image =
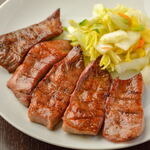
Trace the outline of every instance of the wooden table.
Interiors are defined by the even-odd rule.
[[[13,127],[9,124],[3,119],[0,116],[0,150],[67,150],[67,149],[59,147],[44,143],[44,142],[39,141],[24,134]],[[150,142],[146,142],[146,143],[136,146],[126,149],[123,150],[150,150]],[[5,1],[6,0],[0,0],[0,4]]]
[[[24,134],[13,127],[9,124],[3,119],[0,116],[0,150],[70,150],[68,149],[67,149],[59,147],[44,143],[44,142],[39,141]],[[125,150],[150,150],[150,142],[146,142],[146,143],[136,146],[126,149],[122,149]]]

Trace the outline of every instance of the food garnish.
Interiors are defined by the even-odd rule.
[[[150,48],[150,33],[149,18],[141,13],[141,11],[121,5],[119,5],[114,8],[106,8],[101,4],[97,4],[94,6],[92,19],[84,19],[83,21],[79,22],[72,20],[69,21],[69,26],[65,28],[67,32],[66,37],[67,39],[71,40],[71,44],[74,46],[79,44],[82,48],[84,57],[85,65],[89,64],[91,61],[95,60],[98,56],[102,56],[102,58],[99,63],[99,64],[103,69],[107,69],[111,74],[115,73],[118,77],[121,74],[125,73],[125,74],[133,72],[140,72],[146,67],[150,64],[150,57],[149,53],[146,49]]]

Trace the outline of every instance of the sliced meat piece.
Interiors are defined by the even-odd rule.
[[[23,63],[17,69],[11,78],[8,82],[7,86],[10,88],[19,100],[22,103],[26,106],[29,106],[32,91],[41,79],[43,78],[53,65],[66,56],[69,51],[71,48],[71,46],[68,41],[62,40],[52,40],[54,41],[49,41],[40,43],[34,46],[27,55]]]
[[[83,57],[81,52],[81,48],[78,46],[79,47],[74,47],[64,59],[58,63],[53,66],[53,67],[43,80],[40,82],[34,91],[32,96],[31,103],[29,107],[28,115],[31,121],[36,122],[42,124],[46,126],[50,129],[53,129],[56,124],[61,120],[61,118],[69,103],[70,94],[72,93],[75,87],[77,81],[80,75],[84,68],[84,66]]]
[[[10,72],[14,72],[16,69],[22,62],[24,58],[32,46],[33,46],[41,41],[51,38],[55,37],[62,33],[62,26],[60,20],[60,10],[58,9],[49,17],[43,21],[37,24],[32,25],[28,27],[22,29],[6,34],[0,36],[0,65],[2,66]]]
[[[135,76],[129,80],[123,80],[115,79],[113,82],[112,87],[111,85],[110,95],[113,97],[123,99],[121,98],[125,99],[123,98],[130,99],[136,99],[137,94],[142,94],[143,87],[143,83],[142,76],[140,75],[136,76]],[[137,98],[139,98],[138,96]]]
[[[143,130],[144,126],[144,117],[142,105],[142,104],[143,82],[141,74],[139,74],[127,80],[124,80],[114,79],[111,86],[110,90],[110,94],[108,98],[107,97],[106,106],[105,119],[103,132],[103,136],[109,140],[115,142],[122,142],[130,140],[135,138],[141,134]]]
[[[110,86],[111,81],[109,73],[106,71],[101,69],[99,65],[100,58],[98,58],[98,59],[89,65],[82,73],[78,81],[75,89],[70,99],[70,103],[66,111],[65,112],[63,119],[63,129],[67,132],[78,134],[97,135],[102,125],[104,117],[104,107],[105,101],[108,95],[108,93]]]

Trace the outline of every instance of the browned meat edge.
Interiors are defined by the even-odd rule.
[[[7,85],[13,92],[20,102],[24,104],[25,106],[29,106],[32,92],[33,90],[41,79],[43,78],[53,65],[54,64],[65,57],[71,48],[71,46],[69,42],[65,40],[54,40],[52,41],[42,42],[34,46],[27,55],[23,63],[23,64],[20,65],[15,72],[8,82]]]
[[[69,100],[70,96],[74,89],[77,81],[80,75],[84,68],[83,56],[82,55],[81,48],[78,46],[73,48],[65,58],[61,61],[53,66],[53,67],[43,80],[40,82],[34,91],[32,97],[30,107],[29,105],[28,115],[31,121],[42,124],[46,126],[50,129],[53,129],[57,123],[61,120],[61,118],[69,103]]]
[[[5,34],[0,36],[0,65],[6,69],[10,72],[14,72],[19,65],[23,62],[24,58],[30,49],[36,44],[47,39],[55,37],[59,35],[63,32],[62,26],[60,20],[60,10],[58,9],[49,17],[43,21],[37,24],[32,25],[28,27],[12,32]]]
[[[97,60],[92,63],[88,66],[86,68],[82,73],[78,81],[75,89],[70,99],[70,103],[65,112],[63,119],[63,128],[66,132],[78,134],[96,135],[100,129],[102,125],[104,117],[104,107],[105,101],[108,95],[108,91],[110,86],[111,79],[109,73],[106,71],[101,69],[99,65],[100,58],[97,59]]]
[[[142,77],[141,74],[139,74],[127,80],[121,80],[117,79],[113,80],[110,91],[110,95],[107,100],[106,103],[105,124],[104,122],[103,136],[109,140],[113,142],[122,142],[127,141],[133,139],[137,137],[142,133],[144,126],[144,116],[142,104],[143,83]]]

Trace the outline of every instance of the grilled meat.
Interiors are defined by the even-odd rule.
[[[80,77],[78,81],[75,89],[70,99],[70,103],[66,111],[65,112],[63,119],[63,129],[67,132],[78,134],[97,135],[102,125],[104,117],[104,107],[105,101],[108,95],[108,91],[110,86],[110,77],[108,72],[104,70],[101,70],[101,69],[99,65],[100,58],[98,58],[98,59],[89,65],[83,72]]]
[[[32,96],[31,103],[29,107],[28,115],[31,121],[36,122],[42,124],[46,126],[50,129],[53,129],[56,124],[61,120],[61,118],[69,103],[70,94],[72,93],[75,87],[77,81],[80,75],[84,68],[83,55],[82,57],[81,48],[79,47],[74,47],[64,59],[58,63],[53,66],[53,67],[43,80],[40,82],[34,91]]]
[[[19,100],[22,103],[26,106],[29,106],[31,97],[31,94],[33,90],[41,79],[43,78],[53,65],[66,56],[69,51],[71,48],[71,46],[68,41],[62,40],[52,40],[54,41],[49,41],[40,43],[36,45],[30,50],[25,59],[23,63],[17,69],[11,78],[8,82],[8,86],[13,92]]]
[[[62,26],[60,20],[60,11],[59,9],[56,11],[49,17],[43,21],[37,24],[32,25],[28,27],[22,29],[6,34],[0,36],[0,65],[2,66],[10,72],[14,72],[19,65],[23,62],[24,58],[30,49],[36,44],[44,40],[55,37],[62,33]]]
[[[115,142],[121,142],[129,140],[135,138],[141,134],[143,130],[144,124],[144,118],[142,105],[142,101],[143,83],[141,74],[139,74],[127,80],[124,80],[114,79],[110,90],[110,95],[107,100],[106,103],[106,109],[104,127],[103,132],[103,136],[109,140]]]

